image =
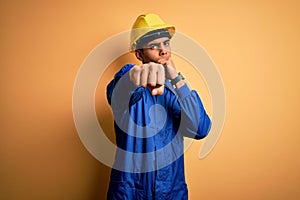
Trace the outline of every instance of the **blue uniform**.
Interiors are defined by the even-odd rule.
[[[118,149],[116,153],[115,162],[111,174],[109,187],[106,199],[113,200],[188,200],[188,192],[184,172],[183,137],[188,137],[198,139],[204,138],[208,133],[211,126],[211,122],[196,91],[190,90],[186,84],[178,89],[174,89],[169,82],[169,80],[166,80],[163,96],[152,96],[149,88],[137,87],[131,83],[127,74],[134,65],[128,63],[116,74],[114,78],[107,86],[107,97],[108,101],[112,107],[115,122],[114,125]]]

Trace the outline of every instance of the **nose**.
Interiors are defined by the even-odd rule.
[[[163,56],[167,54],[167,51],[164,49],[163,48],[160,52],[160,56]]]
[[[161,56],[167,55],[168,53],[168,52],[164,44],[161,44],[161,48],[159,54]]]

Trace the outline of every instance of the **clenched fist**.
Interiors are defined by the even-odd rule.
[[[130,81],[134,83],[135,85],[140,86],[151,89],[152,96],[153,95],[162,95],[164,91],[165,75],[165,70],[163,65],[152,62],[151,62],[144,64],[140,65],[136,65],[129,71],[129,75]]]

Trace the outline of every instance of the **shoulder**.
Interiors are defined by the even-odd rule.
[[[128,64],[124,65],[115,75],[115,78],[118,77],[122,76],[128,72],[135,64]]]

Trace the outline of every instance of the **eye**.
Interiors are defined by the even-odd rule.
[[[160,47],[156,44],[150,44],[149,47],[151,49],[158,49]]]
[[[164,46],[169,46],[170,42],[169,40],[164,42]]]

